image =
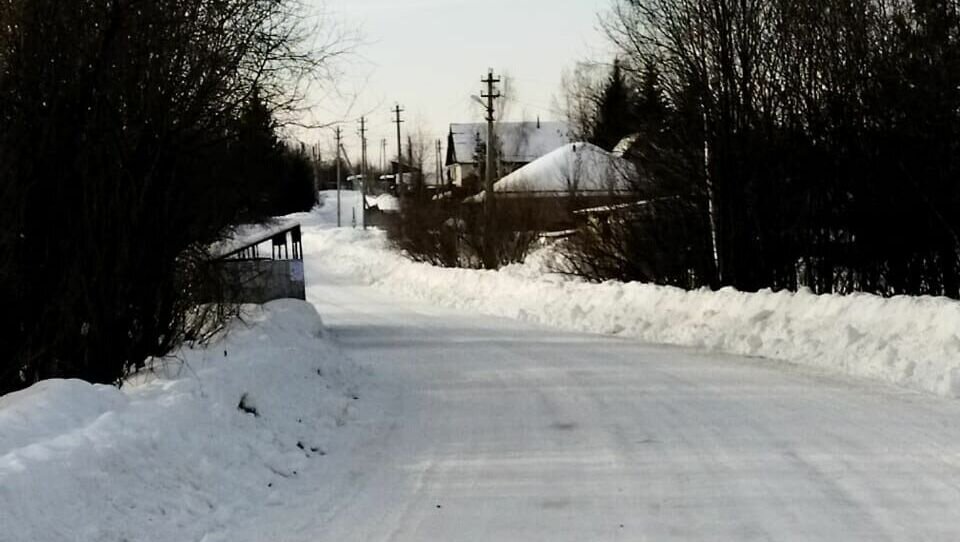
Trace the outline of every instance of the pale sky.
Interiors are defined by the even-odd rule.
[[[356,56],[350,60],[339,86],[348,96],[357,90],[357,99],[350,108],[349,99],[327,99],[313,117],[320,122],[345,121],[344,131],[349,151],[359,147],[355,120],[365,113],[369,119],[369,160],[375,164],[379,157],[379,140],[388,138],[388,155],[395,155],[395,130],[389,110],[398,102],[405,110],[404,145],[407,131],[421,127],[433,138],[445,138],[449,123],[482,121],[483,111],[469,96],[481,93],[481,79],[491,67],[499,75],[509,75],[513,82],[507,120],[535,119],[560,120],[554,109],[554,97],[559,95],[561,72],[582,60],[608,60],[609,49],[598,27],[598,14],[610,6],[607,0],[306,0],[323,7],[345,28],[359,31],[364,43],[356,48]],[[333,149],[331,130],[316,130],[301,136]]]

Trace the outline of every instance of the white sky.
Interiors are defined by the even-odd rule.
[[[348,96],[355,89],[357,97],[351,108],[349,99],[324,100],[321,108],[316,109],[314,120],[327,123],[343,119],[347,149],[359,148],[356,119],[364,113],[369,117],[369,160],[377,164],[380,138],[388,139],[388,155],[395,156],[395,129],[389,111],[396,102],[405,108],[404,145],[407,131],[421,127],[433,138],[445,138],[449,123],[481,121],[484,111],[469,98],[482,90],[480,80],[491,67],[500,75],[509,74],[513,81],[509,120],[531,119],[558,120],[553,98],[559,95],[561,71],[581,60],[608,60],[608,48],[598,27],[598,14],[609,6],[609,0],[374,0],[306,0],[316,6],[326,8],[346,29],[359,31],[364,42],[349,63],[340,85]],[[333,151],[331,129],[299,135]]]

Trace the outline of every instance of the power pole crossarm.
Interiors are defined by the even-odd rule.
[[[500,77],[495,77],[491,68],[487,77],[480,80],[488,86],[486,92],[482,92],[481,96],[487,100],[487,115],[486,117],[487,123],[486,168],[485,177],[485,187],[486,194],[485,201],[492,201],[493,195],[494,170],[496,146],[496,136],[494,128],[495,114],[494,100],[501,96],[500,92],[495,90],[494,85],[501,81]]]

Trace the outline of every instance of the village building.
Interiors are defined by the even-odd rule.
[[[587,142],[579,142],[564,145],[505,176],[495,183],[494,190],[500,197],[568,197],[595,198],[628,197],[633,195],[638,176],[635,166],[624,158]]]
[[[500,212],[522,213],[535,218],[538,224],[544,231],[570,228],[576,221],[576,211],[583,209],[605,209],[631,205],[639,199],[638,190],[640,177],[636,168],[631,162],[613,153],[586,142],[578,142],[564,145],[503,177],[493,185]],[[481,203],[486,197],[485,191],[465,199],[465,203]]]
[[[499,172],[495,172],[494,178],[500,178],[571,142],[570,132],[567,124],[563,122],[543,122],[539,120],[528,122],[501,122],[496,124],[495,131]],[[487,140],[487,123],[459,123],[450,125],[445,164],[447,182],[469,193],[475,193],[481,190]]]

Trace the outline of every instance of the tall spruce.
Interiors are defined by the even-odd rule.
[[[591,143],[608,150],[612,150],[623,138],[630,134],[633,123],[633,103],[632,94],[619,60],[614,61],[609,78],[606,83],[599,101],[597,113],[597,121],[591,136]]]

